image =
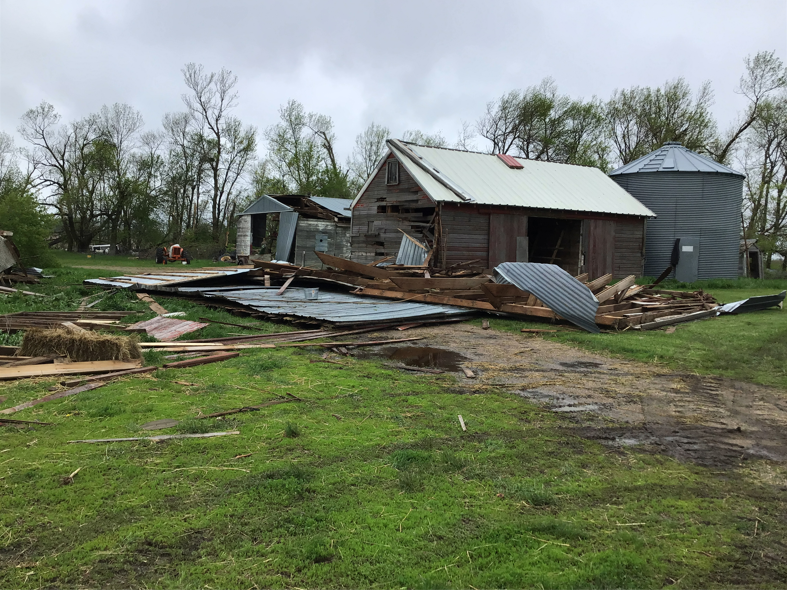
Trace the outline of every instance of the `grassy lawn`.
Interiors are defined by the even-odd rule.
[[[245,350],[240,358],[202,367],[160,371],[24,410],[13,418],[55,422],[55,426],[0,430],[0,587],[312,588],[317,587],[451,588],[537,587],[574,588],[738,587],[779,587],[787,577],[784,540],[787,536],[785,468],[762,462],[720,472],[630,448],[609,448],[574,435],[571,418],[548,412],[500,389],[469,396],[452,375],[404,375],[374,360],[338,359],[344,366],[316,362],[323,349]],[[750,346],[764,326],[776,325],[770,335],[785,334],[784,316],[769,313],[719,319],[682,326],[676,333],[620,334],[595,337],[563,332],[556,337],[571,344],[701,371],[736,370],[713,358],[713,348],[737,350],[750,362],[752,377],[779,380],[775,345],[761,348],[773,361],[753,353]],[[60,268],[55,279],[31,289],[52,295],[47,301],[13,296],[0,300],[0,312],[40,309],[73,309],[87,291],[80,280],[105,274],[99,270]],[[67,444],[68,440],[238,430],[241,434],[217,438],[87,445]],[[169,311],[280,330],[286,327],[236,317],[183,299],[157,298]],[[45,395],[54,380],[0,383],[3,408]],[[195,416],[279,399],[289,392],[303,399],[219,419],[195,420]],[[133,309],[153,315],[132,293],[120,292],[102,301],[94,310]],[[143,423],[164,418],[182,420],[174,429],[155,432],[140,430]],[[212,325],[194,337],[214,337],[242,330]],[[523,323],[493,321],[493,325],[517,330]],[[677,350],[694,342],[693,353],[684,359]],[[161,362],[160,354],[149,353],[146,363]],[[463,415],[469,431],[460,429],[457,414]],[[62,479],[79,468],[71,486]]]
[[[65,267],[128,267],[138,272],[144,272],[143,269],[148,268],[152,270],[161,269],[162,265],[156,265],[154,258],[141,259],[124,255],[90,254],[61,251],[54,251],[59,263]],[[215,262],[211,259],[195,259],[185,267],[190,269],[203,267],[234,266],[234,263]],[[165,265],[167,269],[179,266],[180,265]]]

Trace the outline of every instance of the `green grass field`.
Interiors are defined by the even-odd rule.
[[[502,390],[469,396],[452,375],[404,375],[373,360],[339,359],[343,366],[315,362],[323,349],[248,350],[232,361],[180,370],[162,370],[18,412],[13,418],[54,422],[54,426],[0,427],[0,587],[313,588],[377,587],[388,588],[540,588],[781,587],[787,578],[786,549],[787,469],[763,461],[725,470],[703,468],[632,448],[610,448],[576,436],[571,419],[544,410]],[[555,336],[566,343],[692,371],[726,373],[784,387],[783,311],[686,324],[675,333],[582,335],[571,331]],[[80,285],[83,278],[106,275],[106,271],[63,267],[52,271],[57,277],[30,289],[50,295],[48,300],[11,296],[0,299],[0,312],[40,309],[73,309],[90,290]],[[239,430],[240,435],[152,443],[68,444],[68,440]],[[157,298],[170,311],[283,331],[286,327],[233,316],[188,300]],[[46,395],[53,379],[0,383],[1,408]],[[196,416],[279,399],[289,393],[303,399],[217,419],[195,420]],[[153,316],[132,293],[119,292],[98,303],[96,310],[132,309]],[[141,431],[142,424],[164,417],[182,421],[173,430]],[[243,330],[214,324],[195,337],[216,337]],[[518,330],[524,323],[492,320],[495,328]],[[710,290],[722,300],[740,297],[734,290]],[[149,352],[145,362],[161,364],[161,355]],[[462,414],[469,431],[460,430],[457,415]],[[80,468],[69,486],[62,479]]]

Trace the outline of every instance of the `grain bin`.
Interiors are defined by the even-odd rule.
[[[696,258],[688,272],[681,273],[683,279],[737,278],[738,271],[741,225],[741,210],[744,175],[690,150],[675,142],[667,142],[659,149],[610,173],[611,178],[657,215],[656,219],[647,220],[644,270],[647,276],[658,276],[673,261],[673,249],[678,254],[684,247],[688,258]],[[683,246],[675,242],[682,239]]]

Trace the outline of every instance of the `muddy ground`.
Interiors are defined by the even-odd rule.
[[[536,336],[513,334],[466,324],[419,327],[417,335],[425,338],[416,345],[440,350],[411,350],[412,354],[391,348],[371,353],[390,357],[396,363],[439,367],[459,373],[463,389],[470,393],[482,393],[490,387],[504,388],[512,393],[572,417],[574,434],[615,446],[638,445],[705,466],[731,467],[744,464],[747,459],[763,458],[781,462],[787,460],[787,392],[762,386],[715,377],[676,373],[662,367],[600,356]],[[471,369],[477,376],[469,380],[458,370],[461,366]]]

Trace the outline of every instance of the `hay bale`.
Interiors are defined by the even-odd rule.
[[[78,331],[57,328],[59,329],[34,329],[26,331],[18,354],[22,356],[33,356],[60,355],[68,357],[71,361],[80,362],[107,360],[128,361],[141,358],[141,350],[136,339],[129,336],[122,336],[106,335],[91,331]]]

